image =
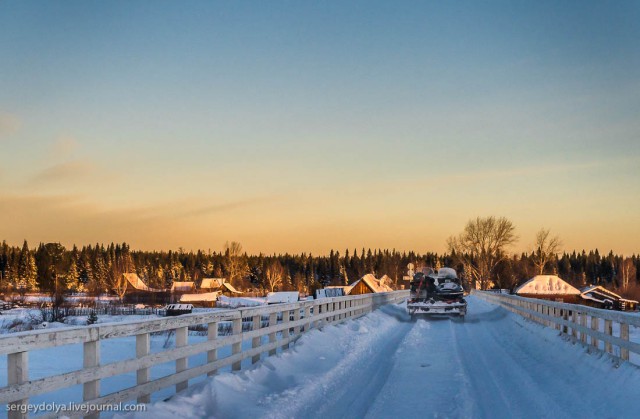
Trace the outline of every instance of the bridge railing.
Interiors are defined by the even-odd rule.
[[[190,379],[216,373],[219,369],[230,366],[232,370],[241,370],[243,360],[250,358],[253,365],[263,356],[275,355],[278,349],[285,349],[303,333],[328,324],[362,316],[383,305],[400,302],[408,296],[408,291],[393,292],[329,298],[285,304],[191,314],[159,319],[16,333],[0,338],[0,354],[7,354],[7,385],[0,388],[0,404],[7,404],[9,418],[26,418],[29,398],[77,385],[82,385],[82,402],[74,406],[75,412],[64,412],[68,416],[99,416],[98,407],[130,402],[149,403],[154,392],[174,386],[176,392],[187,388]],[[29,380],[29,353],[46,348],[82,344],[83,364],[81,369],[36,379]],[[135,336],[130,345],[135,347],[135,357],[111,363],[101,363],[101,343],[108,340]],[[135,385],[106,395],[101,390],[101,380],[135,372]],[[175,347],[154,353],[150,351],[150,335],[164,332],[175,333]],[[151,368],[168,362],[175,362],[175,372],[155,379],[151,379]],[[188,328],[203,329],[204,324],[208,339],[197,343],[189,343]],[[206,355],[206,363],[189,367],[189,358],[199,354]],[[219,325],[230,323],[230,334],[225,336],[219,334]],[[55,411],[37,417],[56,417]],[[243,328],[243,319],[249,320],[250,326]],[[223,347],[227,356],[217,356]]]
[[[553,328],[566,335],[570,336],[573,340],[589,346],[593,349],[605,352],[617,358],[640,365],[640,336],[640,332],[632,334],[633,339],[630,339],[630,327],[640,328],[640,316],[636,314],[593,308],[587,306],[550,301],[474,290],[473,294],[485,300],[500,305],[517,314],[548,327]]]

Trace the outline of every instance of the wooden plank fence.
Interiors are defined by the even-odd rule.
[[[278,348],[286,349],[302,334],[314,328],[362,316],[383,305],[401,302],[408,297],[408,290],[394,292],[330,298],[286,304],[191,314],[174,317],[125,323],[115,323],[50,330],[41,330],[16,333],[0,338],[0,354],[7,354],[7,385],[0,388],[0,403],[9,406],[8,418],[27,418],[26,409],[15,409],[30,403],[28,398],[76,385],[83,385],[83,402],[77,406],[79,412],[64,412],[69,417],[99,417],[98,407],[130,402],[148,403],[152,394],[168,387],[175,386],[177,392],[187,388],[189,380],[201,376],[211,376],[221,368],[231,366],[231,370],[240,370],[244,359],[251,359],[252,364],[258,362],[262,354],[269,356],[276,354]],[[30,351],[71,344],[83,344],[83,369],[37,379],[29,380],[28,355]],[[101,364],[100,341],[128,336],[135,336],[135,358],[105,364]],[[109,394],[101,395],[100,380],[136,371],[136,385]],[[150,334],[160,332],[175,332],[175,347],[156,353],[150,353]],[[175,362],[175,373],[151,380],[150,367],[168,362]],[[206,324],[208,340],[188,345],[188,329],[201,327]],[[188,357],[206,353],[207,363],[189,368]],[[220,324],[231,322],[231,334],[226,336],[219,334]],[[231,354],[223,358],[218,358],[219,348],[231,347]],[[251,341],[250,348],[243,350],[242,341]],[[56,413],[50,412],[37,417],[55,417]],[[245,330],[243,318],[251,325]]]
[[[640,315],[629,313],[594,308],[586,306],[549,301],[474,290],[472,294],[485,300],[503,307],[526,318],[556,330],[568,336],[573,340],[587,346],[592,350],[604,352],[620,360],[630,361],[630,352],[640,356],[640,342],[630,341],[630,326],[640,328]],[[614,329],[618,331],[618,336],[614,336]]]

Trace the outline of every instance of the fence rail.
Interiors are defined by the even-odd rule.
[[[594,350],[603,351],[616,358],[626,361],[630,361],[630,353],[640,354],[640,342],[630,341],[630,326],[640,329],[640,316],[633,314],[594,308],[587,306],[563,303],[481,291],[474,291],[473,294],[487,301],[500,305],[513,312],[547,327],[551,327]],[[614,332],[618,333],[617,337]]]
[[[149,403],[154,392],[174,386],[178,392],[187,387],[190,379],[205,375],[212,375],[221,368],[231,366],[232,371],[240,370],[244,359],[251,358],[252,364],[258,362],[262,354],[275,355],[279,347],[285,349],[303,333],[328,324],[362,316],[383,305],[400,302],[408,297],[408,290],[385,293],[329,298],[302,302],[200,313],[158,319],[67,328],[50,331],[46,330],[22,332],[0,338],[0,354],[7,354],[7,385],[0,388],[0,404],[8,404],[10,418],[24,418],[28,415],[17,406],[27,404],[30,397],[77,385],[83,385],[83,401],[81,407],[88,411],[94,406],[127,402]],[[29,381],[28,355],[30,351],[72,344],[83,344],[83,369]],[[100,345],[103,340],[135,336],[135,358],[105,364],[101,364]],[[100,380],[136,371],[136,385],[101,396]],[[150,337],[154,332],[175,332],[175,347],[156,353],[150,353]],[[175,362],[175,373],[151,380],[150,367],[168,362]],[[188,345],[188,329],[206,325],[208,340]],[[207,363],[189,368],[188,357],[206,353]],[[219,327],[222,322],[231,324],[231,334],[226,336],[219,335]],[[218,358],[218,350],[230,346],[231,354],[223,358]],[[242,342],[251,340],[251,348],[242,349]],[[67,416],[78,417],[83,413],[64,412]],[[55,412],[37,417],[56,417]],[[89,417],[98,417],[99,413],[92,413]],[[245,327],[248,319],[251,327]]]

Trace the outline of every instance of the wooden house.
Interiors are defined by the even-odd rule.
[[[569,303],[578,303],[580,299],[580,291],[555,275],[537,275],[520,286],[515,290],[515,294],[527,298],[534,298]]]
[[[357,295],[373,293],[389,292],[393,290],[382,280],[377,279],[371,274],[367,274],[360,279],[349,286],[349,295]]]
[[[601,286],[591,286],[581,289],[580,296],[582,300],[580,303],[588,306],[605,309],[611,309],[623,311],[634,311],[638,309],[638,301],[625,299],[619,295]]]
[[[125,303],[136,304],[140,303],[149,304],[165,304],[168,300],[168,292],[163,289],[150,288],[136,273],[123,273],[124,284],[126,288],[123,299]]]
[[[200,292],[212,292],[214,291],[226,296],[238,296],[243,293],[234,288],[231,283],[227,282],[225,278],[204,278],[201,283],[200,288],[199,287]]]
[[[200,285],[199,289],[203,292],[209,292],[215,290],[219,290],[222,286],[226,279],[222,278],[203,278]]]
[[[187,303],[197,307],[215,307],[215,306],[219,292],[208,292],[204,293],[181,294],[179,301],[181,303]]]
[[[242,292],[236,289],[228,282],[224,282],[221,286],[219,290],[222,295],[229,296],[237,296],[235,297],[242,295]]]
[[[179,301],[182,295],[190,293],[195,293],[196,289],[195,287],[195,283],[191,281],[173,281],[170,291],[171,293],[171,299],[173,303]]]

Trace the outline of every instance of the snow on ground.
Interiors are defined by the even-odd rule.
[[[43,324],[42,317],[42,313],[39,309],[21,308],[14,308],[14,309],[3,311],[0,317],[0,334],[4,334],[37,329],[49,329],[54,328],[87,325],[88,316],[69,316],[65,317],[64,322],[46,322]],[[97,315],[97,323],[106,323],[132,321],[155,319],[161,317],[156,315]],[[208,312],[212,309],[206,309]]]
[[[588,354],[583,347],[559,336],[557,331],[543,327],[475,297],[469,297],[469,312],[465,321],[443,317],[410,321],[402,306],[387,306],[359,319],[309,332],[298,340],[291,350],[265,359],[250,369],[235,373],[225,372],[183,391],[168,401],[151,404],[148,411],[127,416],[138,418],[212,417],[223,418],[419,418],[508,418],[637,417],[637,401],[640,397],[640,369],[627,363],[617,366],[608,356]]]

